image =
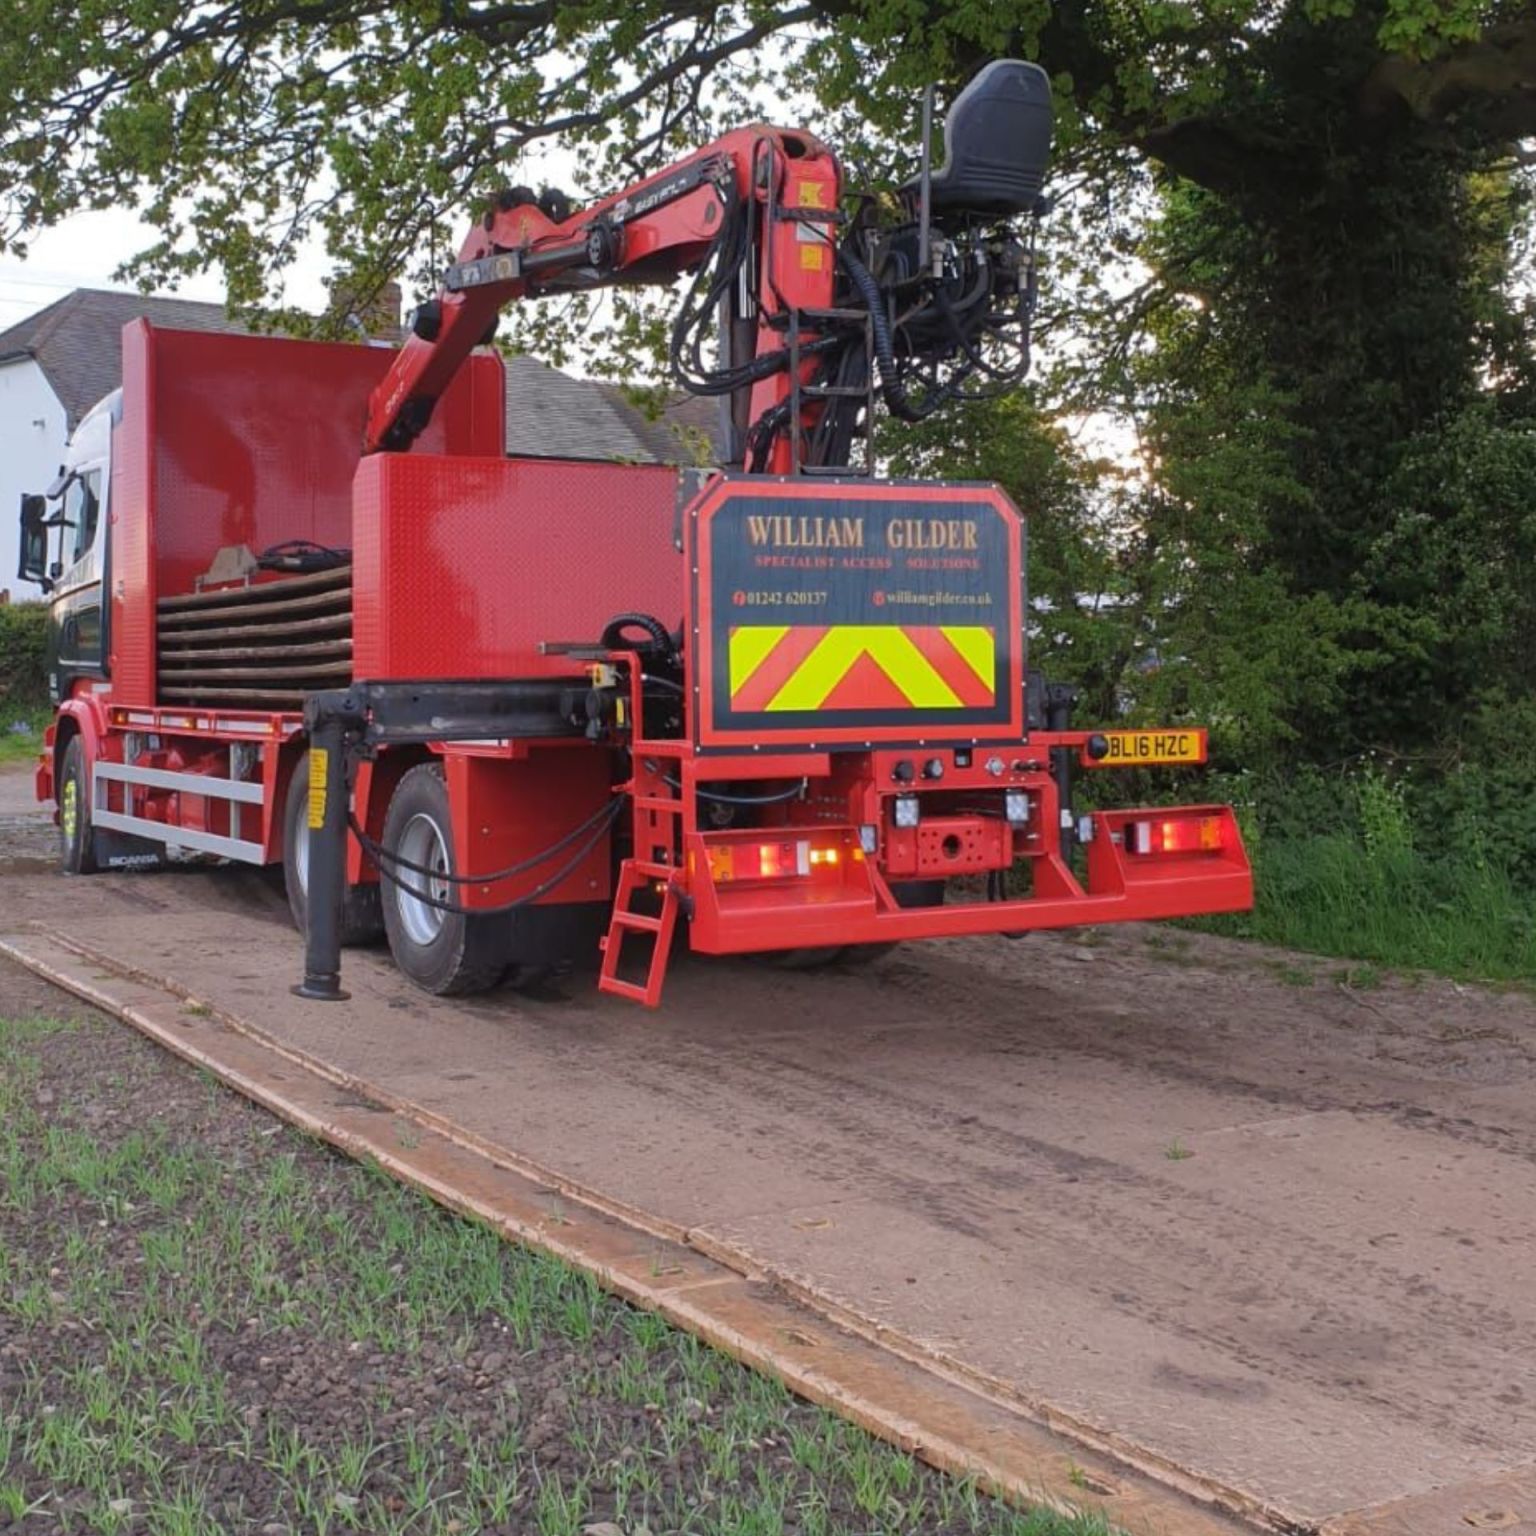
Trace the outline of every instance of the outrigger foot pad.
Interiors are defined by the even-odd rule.
[[[306,978],[303,982],[293,985],[290,990],[293,995],[309,1000],[320,1001],[344,1001],[349,999],[351,994],[340,986],[336,978]]]

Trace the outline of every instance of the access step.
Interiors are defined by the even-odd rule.
[[[659,1005],[680,903],[670,878],[676,871],[632,858],[623,861],[607,933],[600,941],[602,957],[598,978],[598,990],[653,1008]],[[633,982],[618,975],[625,934],[647,933],[654,940],[643,983]],[[657,916],[632,910],[630,904],[638,893],[661,882],[661,910]]]

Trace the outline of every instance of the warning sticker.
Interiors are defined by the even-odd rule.
[[[312,830],[320,830],[324,824],[326,798],[329,773],[329,752],[325,749],[312,749],[309,755],[309,770],[307,812],[307,825]]]
[[[729,637],[730,702],[734,711],[762,710],[774,713],[832,710],[976,709],[991,706],[996,698],[996,633],[990,626],[785,625],[732,627]]]

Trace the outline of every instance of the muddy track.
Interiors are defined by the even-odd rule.
[[[378,955],[347,955],[352,1004],[317,1010],[287,999],[299,955],[276,893],[251,873],[189,873],[62,882],[31,869],[0,870],[0,923],[67,920],[89,942],[191,991],[493,1140],[941,1354],[1040,1414],[1160,1457],[1308,1529],[1353,1510],[1435,1495],[1496,1506],[1501,1475],[1536,1458],[1536,1290],[1528,1282],[1536,1228],[1536,1009],[1530,997],[1423,979],[1361,989],[1339,964],[1166,931],[1125,930],[1006,943],[962,939],[906,950],[868,973],[791,974],[737,961],[678,965],[660,1015],[597,999],[581,977],[542,993],[445,1004],[409,990]]]

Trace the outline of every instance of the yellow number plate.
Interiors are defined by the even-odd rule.
[[[1084,753],[1083,761],[1090,766],[1109,767],[1172,765],[1205,762],[1207,753],[1207,732],[1203,729],[1112,731],[1099,733],[1108,741],[1109,749],[1105,757],[1095,760]]]

